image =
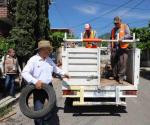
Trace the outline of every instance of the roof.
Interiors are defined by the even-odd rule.
[[[66,28],[51,28],[50,30],[53,32],[58,32],[56,31],[61,32],[71,33],[72,31],[70,29]]]

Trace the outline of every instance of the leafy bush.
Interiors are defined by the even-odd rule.
[[[11,48],[15,48],[15,43],[11,42],[13,43],[8,42],[8,39],[3,37],[0,37],[0,49],[1,53],[0,54],[2,55],[6,54],[8,49]]]
[[[134,28],[133,27],[132,32],[136,34],[136,38],[139,38],[140,40],[141,41],[137,42],[137,47],[141,49],[142,50],[150,49],[150,26],[146,26],[148,27],[138,28]]]

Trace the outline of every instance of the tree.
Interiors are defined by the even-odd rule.
[[[16,51],[18,57],[20,57],[20,61],[25,62],[26,62],[28,58],[32,56],[34,52],[34,50],[37,46],[38,41],[42,39],[46,39],[49,40],[49,33],[50,28],[48,20],[48,0],[16,0],[16,7],[14,7],[15,9],[15,26],[11,31],[8,40],[10,43],[14,42]]]
[[[50,31],[50,27],[48,17],[48,12],[49,4],[48,0],[36,0],[37,2],[37,7],[36,11],[37,17],[35,31],[36,37],[36,41],[38,41],[42,39],[46,39],[48,40],[51,38],[49,37]]]
[[[56,49],[60,47],[62,42],[63,42],[64,34],[65,33],[59,32],[55,32],[51,34],[50,33],[50,38],[52,42],[52,46]],[[55,51],[55,50],[54,49],[54,51]]]
[[[98,37],[99,38],[106,39],[110,39],[110,35],[112,35],[110,33],[106,33]],[[108,42],[103,42],[100,44],[104,47],[108,47]]]
[[[150,49],[150,24],[146,27],[138,28],[134,28],[133,27],[132,32],[136,34],[136,38],[139,38],[140,40],[141,41],[137,42],[137,47],[141,49],[142,50]]]
[[[6,54],[9,47],[10,48],[14,48],[15,46],[15,44],[13,43],[8,42],[6,38],[4,37],[0,37],[0,54],[3,54],[1,55],[0,56],[1,59],[1,56]]]
[[[13,21],[15,21],[16,15],[15,17],[16,9],[17,0],[9,0],[8,8],[9,10],[9,18]]]
[[[52,45],[54,49],[54,51],[61,46],[61,43],[64,43],[64,39],[63,41],[64,35],[66,33],[58,31],[56,32],[54,32],[50,34],[50,40],[52,43]],[[76,37],[72,34],[72,33],[68,33],[70,34],[67,34],[67,38],[68,38],[72,39]]]
[[[147,27],[137,28],[132,29],[132,32],[136,33],[136,37],[140,39],[139,43],[138,41],[137,43],[137,47],[141,49],[142,51],[141,56],[140,60],[141,58],[141,66],[149,66],[149,63],[148,63],[150,59],[150,21]]]
[[[35,24],[37,16],[36,13],[36,4],[37,4],[35,0],[17,0],[16,3],[15,23],[15,27],[11,30],[10,35],[8,39],[8,40],[10,43],[14,42],[15,44],[16,53],[19,58],[19,61],[24,62],[33,54],[33,52],[35,45],[35,36],[34,34],[35,30],[34,28],[36,24],[36,22]]]

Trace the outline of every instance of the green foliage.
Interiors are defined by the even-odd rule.
[[[12,8],[12,12],[15,14],[11,14],[14,16],[15,23],[15,27],[11,30],[10,35],[8,38],[8,42],[11,43],[15,43],[16,54],[21,58],[25,58],[28,59],[33,54],[34,50],[37,46],[37,42],[42,39],[46,39],[49,40],[50,28],[49,29],[48,12],[48,1],[50,0],[11,0],[11,6],[15,5],[13,6],[16,6]]]
[[[23,29],[21,29],[16,27],[12,29],[11,34],[12,35],[9,39],[8,41],[9,43],[14,42],[15,44],[15,49],[18,56],[23,57],[29,57],[33,54],[33,50],[35,45],[35,42],[31,35],[27,30]]]
[[[138,28],[134,28],[133,27],[132,32],[136,34],[136,38],[139,38],[140,40],[141,41],[137,42],[137,47],[141,49],[142,50],[150,49],[150,26],[146,26],[148,27]]]
[[[10,42],[8,42],[8,40],[6,38],[2,37],[0,37],[0,52],[1,50],[0,54],[4,55],[5,54],[6,54],[8,49],[11,48],[15,48],[15,44]]]
[[[26,57],[30,57],[33,53],[33,51],[35,47],[35,31],[37,15],[36,12],[36,4],[37,4],[35,0],[16,0],[16,9],[15,18],[16,26],[11,30],[10,35],[8,38],[8,42],[11,43],[15,43],[15,47],[17,56],[24,58]]]
[[[1,108],[0,109],[0,117],[2,117],[6,115],[14,109],[10,106],[5,106]]]
[[[13,19],[11,20],[14,21],[15,21],[16,15],[15,17],[16,9],[17,0],[9,0],[8,8],[9,10],[9,18]]]
[[[56,31],[58,32],[54,32],[50,34],[50,40],[52,43],[52,45],[54,48],[55,49],[59,48],[61,45],[61,43],[65,42],[63,41],[64,35],[66,33],[62,32]],[[67,38],[70,39],[76,38],[75,37],[75,36],[71,34],[67,34]]]
[[[106,33],[102,35],[97,38],[107,39],[110,39],[110,33]],[[103,42],[100,44],[104,47],[107,47],[108,46],[108,42]]]
[[[48,0],[35,0],[37,1],[37,5],[36,14],[38,15],[37,17],[35,31],[36,36],[36,40],[38,41],[42,39],[46,39],[48,40],[50,39],[49,35],[50,33],[50,29],[48,17],[48,9],[49,7]]]
[[[37,17],[36,12],[36,4],[37,4],[35,0],[17,0],[16,16],[16,26],[27,30],[28,32],[33,33],[34,31],[35,22]]]
[[[59,32],[55,32],[50,35],[50,36],[52,43],[52,45],[55,49],[60,47],[62,42],[63,42],[64,34],[65,33]]]

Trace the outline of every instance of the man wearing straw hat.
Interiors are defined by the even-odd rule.
[[[36,90],[34,93],[34,108],[35,110],[39,110],[42,109],[43,106],[46,98],[46,93],[42,90],[42,86],[43,84],[47,84],[52,85],[52,73],[55,72],[55,73],[65,77],[68,78],[69,78],[69,75],[65,74],[60,68],[58,68],[49,56],[49,55],[52,51],[52,47],[49,41],[45,40],[41,40],[38,44],[38,49],[37,47],[38,52],[37,54],[30,58],[23,70],[22,73],[23,78],[29,83],[31,83],[35,84]],[[40,119],[34,119],[35,125],[44,125],[46,120],[44,119],[46,118],[42,118]]]

